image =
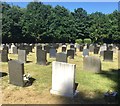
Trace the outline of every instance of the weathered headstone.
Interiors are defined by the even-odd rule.
[[[68,50],[67,51],[67,56],[71,58],[69,59],[74,59],[75,51],[75,50],[70,49]]]
[[[80,45],[79,50],[81,53],[83,50],[83,45]]]
[[[89,46],[89,51],[92,52],[94,52],[94,46],[92,45]]]
[[[83,68],[86,72],[87,71],[100,72],[101,70],[101,62],[99,58],[94,56],[89,56],[84,58],[83,59]]]
[[[94,54],[98,54],[99,52],[99,48],[101,47],[96,47],[98,46],[94,47]]]
[[[48,53],[44,50],[38,49],[36,55],[37,60],[37,64],[44,65],[46,65],[47,59],[46,60],[47,54]]]
[[[89,56],[89,49],[83,49],[83,54],[82,54],[84,57]]]
[[[57,50],[55,48],[51,48],[49,54],[50,52],[50,58],[56,58],[56,56]]]
[[[44,45],[43,47],[46,52],[49,53],[50,49],[50,46],[48,45]]]
[[[57,53],[56,56],[56,61],[61,62],[67,62],[67,53],[61,52],[63,53]]]
[[[26,50],[18,50],[18,60],[23,63],[26,63],[27,61],[27,57]]]
[[[24,74],[24,63],[21,62],[17,60],[10,60],[12,61],[8,61],[9,77],[9,81],[11,85],[12,84],[19,86],[22,86],[23,88],[24,84],[23,76]]]
[[[108,51],[104,51],[104,53],[103,60],[106,61],[113,61],[113,51],[112,51],[106,50]]]
[[[62,52],[66,52],[67,47],[65,46],[67,45],[63,45],[62,48]]]
[[[107,45],[105,44],[101,46],[99,52],[100,52],[100,56],[103,56],[104,55],[104,51],[108,50],[107,49]]]
[[[76,65],[74,64],[72,64],[60,62],[53,61],[55,62],[52,62],[52,89],[50,91],[51,94],[54,94],[67,97],[72,97],[77,96],[75,95],[79,92],[76,91],[75,82],[75,73]]]
[[[0,50],[0,61],[3,62],[8,62],[8,54],[6,50]]]

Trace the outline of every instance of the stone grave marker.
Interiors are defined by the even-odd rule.
[[[69,59],[74,59],[75,51],[75,50],[70,49],[68,50],[67,51],[67,56],[71,58]]]
[[[50,48],[50,53],[49,51],[50,55],[50,58],[56,58],[56,56],[57,50],[54,48]]]
[[[47,61],[46,56],[47,58],[47,52],[44,50],[38,49],[36,55],[37,60],[36,58],[37,62],[37,64],[44,65],[46,65]]]
[[[66,45],[62,45],[62,52],[66,52],[67,46]]]
[[[27,57],[26,50],[19,50],[18,48],[18,60],[23,63],[26,63],[27,61]]]
[[[23,74],[24,76],[24,63],[21,62],[17,60],[11,60],[9,61],[8,62],[9,76],[9,83],[14,85],[21,86],[23,87],[24,85]]]
[[[82,53],[83,57],[89,56],[89,49],[83,49],[83,55]]]
[[[52,94],[68,97],[72,97],[72,98],[77,95],[78,91],[76,90],[77,88],[75,86],[75,75],[76,65],[74,64],[72,64],[60,62],[53,61],[52,64],[52,89],[50,91],[51,95]]]
[[[83,59],[83,68],[86,72],[87,71],[100,72],[101,70],[101,61],[98,57],[94,56],[89,56],[84,58]]]
[[[104,50],[104,54],[103,59],[105,61],[113,61],[113,51],[106,50],[105,52]]]
[[[66,62],[67,64],[67,53],[61,52],[62,53],[57,53],[56,56],[56,61],[61,62]]]
[[[0,61],[3,62],[8,62],[8,54],[6,50],[0,50]]]

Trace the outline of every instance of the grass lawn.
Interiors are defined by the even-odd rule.
[[[3,104],[7,104],[11,103],[16,104],[61,104],[65,103],[70,104],[85,103],[105,103],[104,97],[104,93],[108,90],[118,91],[118,87],[119,83],[118,83],[120,80],[118,80],[118,62],[117,53],[118,52],[114,53],[114,61],[112,62],[104,62],[102,58],[101,59],[102,65],[102,69],[101,73],[95,73],[83,70],[83,59],[81,55],[81,52],[77,52],[77,55],[76,55],[74,60],[70,59],[68,59],[68,63],[76,64],[76,82],[80,83],[79,84],[77,89],[79,92],[78,96],[73,99],[69,98],[61,97],[62,96],[51,95],[49,91],[50,91],[51,87],[52,77],[52,61],[55,61],[55,59],[53,59],[49,58],[49,54],[47,55],[47,59],[50,64],[46,66],[44,66],[36,64],[35,53],[34,52],[30,53],[29,53],[27,57],[27,60],[31,62],[24,64],[24,67],[25,73],[29,72],[34,79],[35,77],[35,80],[32,86],[26,87],[20,87],[9,84],[9,76],[7,75],[3,77],[0,78],[1,80],[2,78],[2,94],[3,92],[2,102]],[[4,72],[8,74],[8,63],[1,63],[2,67],[2,72]],[[9,54],[9,59],[17,59],[17,55],[11,54]],[[92,53],[89,55],[93,55]]]

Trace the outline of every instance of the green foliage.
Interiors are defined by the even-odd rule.
[[[6,43],[13,42],[29,42],[27,43],[34,42],[32,43],[39,42],[76,42],[76,39],[81,39],[90,38],[93,42],[94,43],[102,42],[111,43],[116,43],[120,42],[120,31],[118,18],[120,17],[120,14],[116,9],[113,13],[109,14],[104,14],[100,12],[96,12],[91,14],[87,14],[87,12],[82,8],[78,8],[73,11],[75,12],[70,12],[69,10],[64,7],[58,5],[55,7],[53,7],[49,5],[44,5],[43,3],[39,2],[30,2],[27,6],[26,8],[21,8],[17,6],[11,6],[8,4],[4,2],[3,4],[2,2],[2,42]]]
[[[76,39],[76,41],[74,41],[78,44],[81,44],[82,43],[82,39]]]
[[[86,38],[84,39],[84,43],[91,44],[92,41],[90,40],[92,39]]]

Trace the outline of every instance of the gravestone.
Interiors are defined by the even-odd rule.
[[[120,49],[118,52],[118,68],[120,71]]]
[[[49,53],[50,49],[50,46],[48,45],[44,45],[43,47],[46,52]]]
[[[63,45],[62,48],[62,52],[66,52],[67,47],[65,46],[67,45]]]
[[[89,47],[89,52],[94,52],[94,47],[95,46],[91,45]]]
[[[37,64],[44,65],[46,65],[47,59],[46,60],[47,54],[48,53],[44,50],[38,49],[36,55],[37,60]]]
[[[14,47],[17,47],[12,43],[10,52],[13,53],[14,53]]]
[[[86,72],[87,71],[100,72],[101,70],[101,62],[99,58],[94,56],[89,56],[84,58],[83,59],[83,68]]]
[[[13,47],[13,54],[18,54],[18,50],[17,47]]]
[[[83,50],[83,45],[80,45],[79,50],[81,53]]]
[[[71,49],[75,48],[74,44],[70,44],[70,49]]]
[[[98,54],[99,52],[100,47],[96,47],[98,46],[94,47],[94,54]]]
[[[52,64],[52,89],[50,91],[51,95],[52,94],[68,97],[72,97],[72,98],[77,95],[78,92],[76,91],[75,82],[75,75],[76,65],[74,64],[72,64],[60,62],[53,61]]]
[[[37,55],[37,50],[40,50],[38,49],[42,50],[42,45],[36,45],[36,53]]]
[[[61,62],[66,62],[67,64],[67,53],[61,52],[63,53],[57,53],[56,56],[56,61]]]
[[[106,50],[108,51],[104,51],[104,53],[103,60],[106,61],[113,61],[113,51],[112,51]]]
[[[83,57],[89,56],[89,49],[83,49],[83,55],[82,53]]]
[[[21,86],[23,87],[24,85],[23,74],[24,76],[24,63],[21,62],[17,60],[10,60],[12,61],[8,61],[9,77],[9,83],[14,85]]]
[[[0,61],[3,62],[8,62],[8,54],[6,50],[0,50]]]
[[[100,56],[103,56],[104,55],[104,51],[108,50],[107,49],[107,45],[105,44],[100,47],[100,51],[98,52],[100,52]]]
[[[71,58],[69,59],[74,59],[75,51],[76,50],[69,49],[71,50],[67,50],[67,56]]]
[[[55,48],[51,48],[50,51],[50,58],[56,58],[56,56],[57,50]]]
[[[18,50],[18,60],[23,63],[26,63],[27,61],[27,57],[26,50]]]
[[[3,50],[4,50],[8,51],[6,52],[9,53],[8,46],[6,44],[3,48]]]

